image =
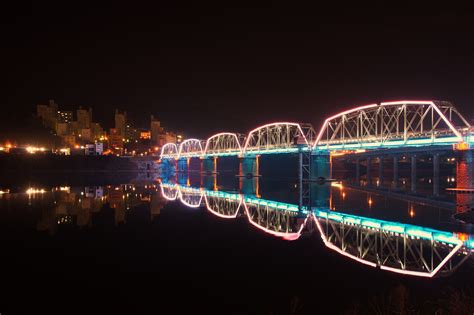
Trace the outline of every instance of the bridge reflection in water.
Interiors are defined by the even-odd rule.
[[[465,261],[471,257],[474,250],[474,235],[443,231],[421,226],[383,220],[334,211],[329,206],[324,206],[324,202],[320,202],[315,206],[301,206],[294,204],[258,198],[254,195],[212,190],[165,182],[160,184],[162,196],[169,201],[178,200],[188,207],[195,208],[205,207],[211,214],[224,219],[236,219],[244,216],[251,225],[271,235],[290,241],[298,240],[303,234],[319,233],[325,245],[332,250],[359,263],[386,271],[421,277],[432,277],[450,274]],[[316,189],[327,189],[329,196],[330,185],[324,185]]]

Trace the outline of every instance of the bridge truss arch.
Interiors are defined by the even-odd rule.
[[[201,140],[192,138],[183,141],[179,146],[179,148],[177,158],[201,157],[203,153],[203,149],[202,145]]]
[[[221,218],[228,219],[233,219],[237,217],[241,208],[242,204],[242,196],[238,194],[223,193],[221,192],[208,191],[204,195],[205,202],[207,210],[213,214]]]
[[[265,202],[260,202],[256,200],[251,200],[244,198],[244,207],[247,218],[250,224],[263,231],[271,235],[283,238],[285,240],[291,241],[299,239],[306,224],[308,216],[302,217],[298,211],[286,210],[280,208],[282,204],[276,202],[272,205]]]
[[[185,187],[179,186],[179,200],[186,206],[192,208],[199,208],[201,205],[203,199],[204,193],[202,190],[196,188],[190,187]]]
[[[369,266],[378,267],[383,270],[407,275],[432,278],[436,276],[449,274],[465,261],[469,257],[469,253],[463,247],[463,242],[450,236],[444,236],[441,241],[434,239],[431,232],[413,227],[402,228],[401,224],[388,222],[377,225],[375,219],[371,224],[353,216],[329,212],[325,217],[313,214],[313,218],[322,239],[326,246],[342,255]]]
[[[239,155],[242,153],[242,148],[241,144],[243,141],[243,136],[235,133],[226,132],[222,132],[214,135],[207,139],[204,151],[205,156],[216,156]]]
[[[315,138],[315,133],[312,125],[287,122],[278,122],[261,126],[250,131],[245,142],[244,149],[243,148],[244,153],[252,153],[259,154],[298,151],[298,146],[303,146],[310,149],[311,145]]]
[[[177,158],[178,156],[178,146],[174,143],[167,143],[162,147],[161,151],[160,156],[161,159],[166,158],[164,159]]]
[[[319,132],[313,147],[317,149],[351,149],[385,147],[392,147],[414,145],[451,144],[464,141],[463,135],[472,127],[467,121],[451,103],[440,101],[397,101],[373,104],[357,107],[327,118]]]

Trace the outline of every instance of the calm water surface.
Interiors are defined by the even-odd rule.
[[[446,188],[457,184],[450,174],[443,177],[442,195],[434,199],[422,193],[408,195],[364,183],[356,183],[348,177],[342,182],[310,185],[311,205],[300,205],[300,190],[294,177],[263,176],[259,179],[240,179],[224,172],[216,177],[194,174],[159,180],[143,176],[124,182],[120,180],[94,181],[89,185],[73,177],[56,185],[52,179],[18,180],[10,186],[0,187],[6,192],[0,196],[0,222],[2,295],[0,299],[0,313],[7,314],[39,312],[60,313],[139,313],[160,314],[202,312],[241,314],[304,314],[357,312],[366,313],[404,303],[411,309],[432,312],[438,309],[448,309],[456,298],[461,297],[457,304],[471,304],[474,266],[469,247],[473,232],[472,225],[455,219],[455,213],[471,208],[471,197],[444,193]],[[430,191],[428,179],[419,179],[420,191]],[[442,261],[455,249],[448,261]],[[427,239],[437,236],[437,241]],[[465,242],[456,248],[459,241]]]

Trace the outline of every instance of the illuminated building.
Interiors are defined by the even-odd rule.
[[[70,123],[64,122],[57,122],[56,124],[56,128],[55,130],[57,135],[60,136],[65,136],[70,134],[71,132]]]
[[[126,112],[121,112],[117,109],[116,108],[115,115],[115,124],[116,134],[120,135],[123,139],[125,137],[126,119]]]
[[[151,139],[151,132],[147,130],[142,130],[144,131],[140,131],[140,139],[145,139],[143,140],[150,139]]]
[[[108,141],[109,149],[114,150],[116,154],[122,154],[123,152],[124,144],[123,137],[118,133],[117,129],[111,127],[108,139]]]
[[[44,126],[50,128],[50,129],[54,129],[56,124],[57,118],[58,105],[53,101],[55,100],[49,100],[49,104],[48,105],[38,104],[37,107],[37,117],[41,119]]]
[[[173,143],[177,142],[177,137],[175,133],[171,132],[166,132],[159,135],[158,145],[161,147],[165,145],[167,143]]]
[[[103,129],[99,123],[93,123],[95,122],[91,123],[91,126],[92,140],[102,139],[105,137],[105,133]]]
[[[62,138],[63,142],[66,147],[74,147],[76,144],[76,136],[72,135],[64,135],[66,136],[62,136]]]
[[[159,139],[159,137],[162,133],[163,135],[164,130],[161,126],[161,124],[159,120],[157,119],[152,115],[151,114],[150,130],[152,143],[155,144],[157,144]]]
[[[78,107],[80,108],[76,111],[77,117],[77,122],[78,126],[77,126],[79,130],[86,128],[90,128],[92,121],[92,110],[90,107],[88,110],[84,109],[81,108],[83,107]]]
[[[73,112],[71,111],[57,111],[57,119],[58,123],[68,123],[73,121]]]

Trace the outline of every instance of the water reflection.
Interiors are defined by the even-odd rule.
[[[298,240],[303,234],[319,233],[325,245],[330,249],[357,262],[382,270],[420,277],[431,277],[449,274],[469,258],[474,248],[474,240],[469,234],[443,231],[432,228],[340,212],[333,205],[333,196],[339,192],[343,199],[347,198],[342,183],[312,187],[318,190],[326,190],[331,197],[328,206],[321,206],[324,202],[316,202],[319,206],[305,206],[261,198],[257,196],[242,193],[211,190],[201,187],[186,186],[164,182],[160,186],[164,198],[171,201],[179,200],[183,205],[194,208],[204,207],[215,216],[225,219],[235,219],[241,216],[246,218],[251,225],[271,235],[290,241]],[[409,201],[409,216],[414,218],[414,201]],[[373,200],[369,195],[367,203],[369,208],[373,205]],[[325,195],[320,193],[312,195]]]
[[[150,185],[140,186],[129,185],[81,187],[59,187],[53,188],[50,192],[44,189],[40,196],[36,194],[28,194],[28,203],[30,204],[41,201],[46,202],[46,206],[41,207],[41,216],[37,224],[37,230],[42,231],[47,231],[51,234],[56,234],[59,225],[73,224],[79,227],[91,227],[93,215],[101,211],[106,206],[114,211],[114,221],[116,226],[126,222],[127,212],[133,208],[142,205],[149,205],[151,219],[159,215],[161,210],[166,202],[155,184]]]
[[[310,204],[298,204],[303,198],[297,194],[303,190],[296,189],[287,196],[278,192],[287,188],[277,188],[288,183],[262,182],[258,179],[227,179],[214,176],[200,176],[196,178],[182,178],[138,184],[78,187],[30,188],[24,193],[8,192],[0,196],[3,205],[15,202],[39,207],[41,213],[36,223],[36,230],[56,234],[60,226],[75,226],[86,229],[92,226],[94,215],[106,209],[113,211],[114,223],[118,226],[126,223],[129,212],[144,205],[150,212],[150,221],[158,216],[167,203],[179,203],[194,210],[202,209],[220,219],[248,221],[249,227],[286,241],[296,241],[303,236],[317,235],[327,248],[355,262],[390,272],[425,277],[448,275],[469,258],[474,250],[474,237],[468,228],[450,224],[444,213],[451,214],[458,208],[459,196],[456,202],[437,202],[439,207],[444,206],[445,210],[428,205],[430,200],[419,196],[405,196],[371,187],[351,187],[341,183],[311,184],[309,188]],[[470,208],[472,198],[462,199]]]

